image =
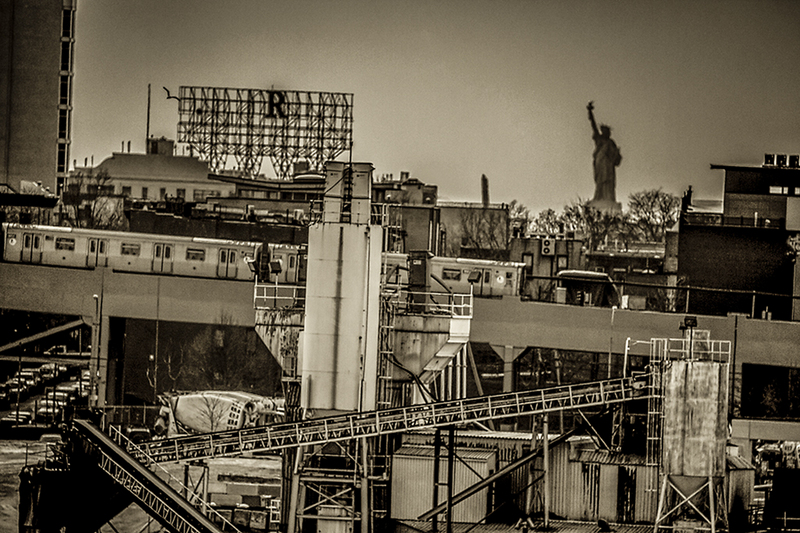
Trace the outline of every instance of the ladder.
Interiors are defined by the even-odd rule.
[[[359,412],[322,418],[228,431],[195,435],[152,441],[129,447],[129,453],[145,464],[237,455],[258,451],[271,451],[403,432],[416,429],[441,427],[469,422],[491,420],[526,414],[539,414],[608,405],[646,397],[647,375],[635,378],[628,377],[588,383],[567,385],[544,389],[515,392],[366,412]]]

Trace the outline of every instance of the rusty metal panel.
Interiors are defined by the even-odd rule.
[[[727,366],[713,361],[666,361],[664,373],[664,423],[663,452],[665,473],[672,476],[723,477],[725,470],[725,447],[727,435],[727,403],[728,397]]]

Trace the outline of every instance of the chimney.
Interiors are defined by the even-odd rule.
[[[484,208],[488,207],[490,202],[489,193],[489,187],[488,178],[482,173],[481,179],[481,183],[482,203]]]

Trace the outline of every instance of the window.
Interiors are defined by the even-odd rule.
[[[461,277],[461,271],[457,269],[448,269],[444,268],[442,272],[442,278],[445,280],[449,280],[460,281]]]
[[[72,45],[70,41],[62,41],[61,46],[61,71],[70,71],[71,61],[71,47]]]
[[[131,186],[122,186],[122,195],[127,196],[125,197],[130,197],[132,193],[132,189]]]
[[[57,250],[74,251],[75,245],[75,240],[71,238],[60,237],[56,238],[55,245],[55,249]]]
[[[294,268],[295,258],[296,257],[292,255],[290,256],[289,257],[289,268]]]
[[[58,135],[60,139],[68,139],[68,125],[69,111],[65,108],[61,108],[63,109],[59,109],[59,118]]]
[[[176,196],[181,199],[185,199],[186,195],[186,193],[185,189],[181,188],[178,188],[176,192]]]
[[[121,255],[139,256],[141,249],[140,244],[130,243],[121,243]]]
[[[68,38],[72,36],[72,31],[74,11],[71,9],[64,9],[62,15],[62,37]]]
[[[775,186],[770,186],[769,189],[769,193],[772,194],[788,194],[789,190],[789,188],[787,187]]]
[[[187,248],[186,255],[186,261],[205,261],[205,250],[203,249],[191,248]]]
[[[67,169],[67,145],[63,142],[60,141],[58,144],[57,163],[57,172],[61,173],[65,173]]]
[[[160,188],[159,198],[160,200],[164,200],[166,197],[166,188]]]
[[[70,87],[71,77],[67,75],[62,75],[60,78],[60,105],[69,105],[70,99]]]
[[[148,188],[146,187],[142,187],[142,193],[141,195],[142,199],[147,199],[148,197]]]

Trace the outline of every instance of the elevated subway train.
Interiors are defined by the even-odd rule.
[[[266,255],[262,243],[229,240],[50,226],[24,225],[12,223],[2,223],[2,261],[74,268],[93,269],[97,267],[109,267],[116,271],[140,273],[252,281],[261,265],[270,281],[291,284],[300,282],[301,258],[295,245],[268,244]]]
[[[429,259],[430,292],[438,292],[469,293],[471,286],[474,296],[487,297],[518,296],[525,263],[502,261],[444,257],[434,256]],[[408,283],[409,275],[408,255],[399,253],[385,253],[383,257],[387,283],[404,286]]]
[[[306,246],[252,242],[49,226],[23,225],[12,223],[2,223],[2,257],[5,262],[28,263],[73,268],[92,269],[99,266],[111,268],[115,271],[250,281],[259,273],[259,280],[290,285],[304,284],[306,272]],[[429,291],[436,292],[472,293],[479,297],[521,296],[525,286],[525,264],[518,262],[442,257],[428,259]],[[588,291],[586,276],[558,276],[557,285],[566,288],[566,303],[580,302],[584,305],[614,306],[619,299],[592,298],[590,302],[580,297]],[[407,286],[409,279],[409,255],[388,252],[383,255],[386,284]],[[589,272],[604,277],[605,290],[616,290],[608,276]]]

